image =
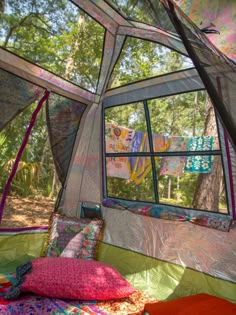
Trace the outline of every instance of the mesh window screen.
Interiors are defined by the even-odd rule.
[[[1,69],[0,70],[0,96],[1,94],[0,103],[1,112],[0,119],[0,130],[2,130],[10,121],[27,107],[31,104],[43,93],[43,89],[31,83],[27,82],[27,81]]]
[[[235,147],[236,143],[236,110],[235,106],[236,90],[236,64],[220,52],[192,22],[172,5],[170,7],[170,14],[179,32],[188,51],[201,78],[206,87],[218,114]]]
[[[82,87],[94,92],[98,81],[103,48],[104,28],[70,1],[59,0],[55,2],[53,1],[41,1],[29,0],[21,2],[17,1],[6,0],[4,10],[0,20],[0,46],[54,73],[81,86]]]
[[[128,18],[134,20],[153,25],[159,28],[161,28],[171,32],[175,32],[175,29],[170,20],[167,13],[164,8],[161,2],[156,0],[144,0],[140,1],[134,0],[108,0],[108,2],[114,6]]]
[[[47,106],[47,119],[50,137],[51,146],[55,164],[59,179],[64,184],[73,148],[74,143],[81,117],[86,107],[84,104],[63,97],[55,94],[51,94]]]

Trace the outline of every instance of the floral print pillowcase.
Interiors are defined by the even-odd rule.
[[[101,239],[102,229],[104,223],[102,219],[71,218],[55,214],[52,220],[52,224],[50,229],[48,245],[46,252],[46,257],[65,257],[78,258],[92,260],[96,259],[96,249],[98,240]]]

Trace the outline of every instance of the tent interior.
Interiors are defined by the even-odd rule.
[[[22,185],[14,186],[12,180],[27,166],[21,162],[24,155],[33,158],[30,148],[35,147],[39,151],[46,147],[43,136],[48,138],[51,156],[49,163],[53,164],[59,184],[56,191],[55,206],[46,226],[26,226],[16,229],[9,221],[7,227],[0,227],[0,314],[19,314],[6,312],[14,305],[1,300],[4,284],[12,281],[16,267],[41,259],[60,257],[93,260],[95,256],[88,256],[85,244],[79,255],[78,247],[83,236],[96,253],[96,261],[111,265],[136,289],[159,301],[172,301],[201,294],[236,303],[236,209],[235,205],[236,195],[236,66],[235,62],[236,8],[234,0],[229,1],[113,0],[27,0],[23,1],[3,0],[0,4],[0,145],[0,164],[1,186],[0,220],[4,220],[4,207],[13,189],[23,190]],[[144,306],[139,311],[92,311],[92,304],[81,306],[73,304],[74,314],[142,314]],[[15,142],[10,149],[4,145],[8,133]],[[9,162],[2,159],[11,149],[15,158]],[[44,175],[53,180],[52,168],[45,168]],[[43,313],[34,309],[33,314],[60,314],[54,310]],[[25,125],[20,129],[17,119],[21,116]],[[62,314],[73,314],[65,306]],[[191,19],[195,11],[197,26]],[[44,120],[37,121],[43,110]],[[163,314],[157,311],[148,314]],[[7,177],[3,169],[7,166]],[[38,176],[36,166],[33,173]],[[20,314],[31,314],[25,311]]]

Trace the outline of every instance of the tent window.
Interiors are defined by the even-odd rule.
[[[29,140],[25,148],[14,177],[8,194],[3,213],[2,227],[19,227],[47,225],[50,216],[54,208],[55,200],[65,180],[74,145],[75,139],[86,105],[79,102],[51,92],[47,104],[45,102],[38,115],[30,135]],[[20,148],[33,113],[35,111],[38,102],[44,94],[44,89],[13,74],[0,69],[0,92],[1,96],[0,105],[1,109],[0,128],[0,196],[1,197],[15,161],[16,155]]]
[[[85,105],[76,101],[61,96],[54,93],[51,93],[49,100],[47,104],[47,121],[49,133],[50,143],[53,156],[58,177],[63,185],[64,184],[66,177],[71,157],[76,136],[80,122],[80,120],[86,107]]]
[[[193,66],[191,59],[163,46],[153,42],[133,37],[127,37],[123,48],[120,56],[112,74],[112,76],[109,85],[113,88],[157,76],[167,73],[189,68]]]
[[[209,98],[205,91],[197,91],[133,104],[116,106],[105,109],[105,131],[106,197],[170,205],[191,209],[203,210],[227,214],[228,210],[224,174],[223,162],[218,135],[218,128],[214,111]]]
[[[17,172],[12,182],[3,214],[3,219],[1,223],[1,227],[21,227],[47,225],[49,219],[54,207],[54,199],[57,195],[61,187],[61,185],[57,177],[50,147],[46,122],[45,103],[38,116],[34,126],[31,132],[29,140],[25,149],[18,167]],[[0,196],[3,191],[13,165],[16,155],[23,140],[25,131],[27,129],[32,113],[36,109],[37,102],[34,102],[13,120],[1,131],[0,136],[1,149],[0,154],[0,172],[1,176],[0,187]]]
[[[134,0],[106,0],[127,18],[133,20],[153,25],[171,32],[176,32],[174,27],[170,20],[170,19],[164,7],[160,1],[152,0],[132,1]]]
[[[99,24],[70,1],[36,1],[32,0],[24,1],[16,1],[6,0],[3,13],[0,20],[0,46],[54,73],[95,93],[99,76],[101,60],[102,60],[103,44],[105,29]]]

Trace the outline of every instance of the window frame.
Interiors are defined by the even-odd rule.
[[[161,99],[166,97],[173,96],[195,92],[198,92],[199,90],[190,91],[175,93],[171,95],[162,96],[143,100],[136,100],[132,102],[115,105],[102,106],[102,121],[103,125],[102,128],[103,134],[102,138],[103,166],[103,194],[104,200],[112,199],[118,202],[121,201],[127,202],[127,204],[135,207],[146,206],[162,206],[166,208],[189,212],[192,212],[200,214],[204,213],[217,215],[232,218],[232,212],[231,205],[229,201],[230,188],[227,179],[229,172],[227,165],[228,164],[225,158],[225,153],[222,148],[226,141],[224,131],[217,116],[214,107],[215,122],[216,120],[217,135],[219,143],[219,149],[215,150],[196,151],[154,152],[152,136],[151,122],[148,105],[148,101]],[[165,203],[160,202],[158,191],[158,180],[155,157],[187,156],[195,156],[197,155],[202,156],[206,155],[211,156],[220,156],[221,160],[223,175],[227,213],[223,213],[218,211],[214,211],[205,209],[198,209],[184,206]],[[135,104],[136,103],[142,103],[143,105],[146,121],[147,132],[150,152],[138,152],[116,153],[107,153],[106,150],[105,127],[105,111],[109,108]],[[109,157],[133,157],[150,157],[151,161],[153,184],[153,191],[155,198],[155,202],[145,201],[134,201],[132,200],[109,196],[107,188],[106,160]],[[207,89],[200,89],[204,91],[207,93]]]

